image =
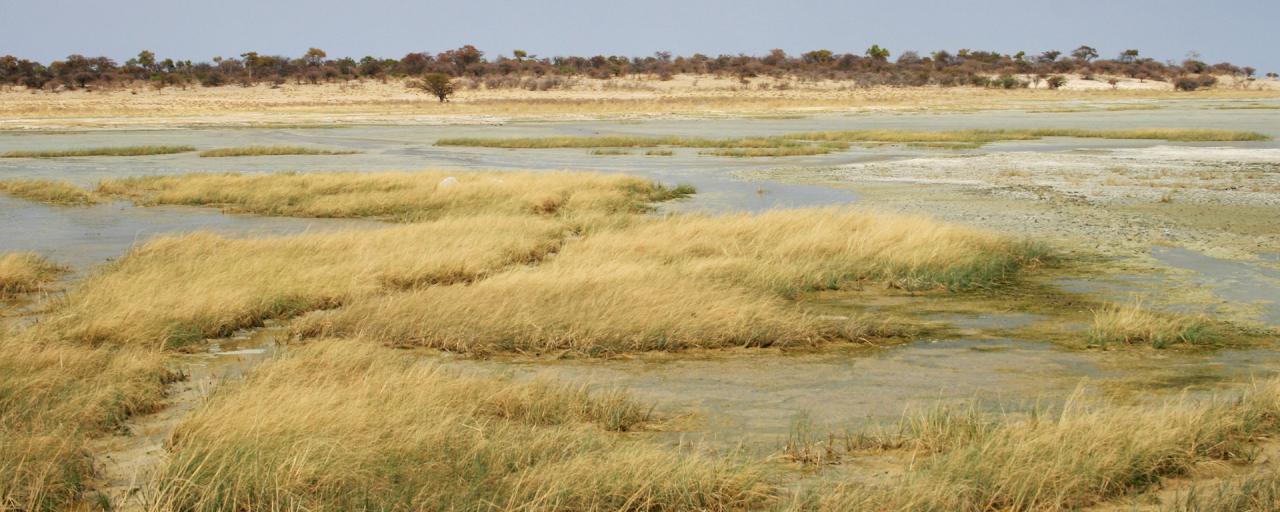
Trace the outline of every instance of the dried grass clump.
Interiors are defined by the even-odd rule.
[[[100,182],[97,192],[104,195],[131,199],[143,205],[170,204],[222,207],[225,211],[296,217],[372,217],[403,221],[422,221],[452,216],[531,213],[546,215],[632,213],[648,210],[651,203],[681,196],[666,186],[630,176],[563,172],[461,172],[425,171],[362,173],[193,174],[178,176],[130,178]]]
[[[18,198],[58,205],[81,206],[94,204],[98,201],[90,192],[65,181],[43,180],[31,179],[33,180],[10,180],[0,181],[0,192]]]
[[[463,375],[361,340],[316,342],[262,368],[243,382],[224,389],[180,424],[171,443],[172,455],[156,475],[154,508],[168,510],[543,510],[744,510],[766,506],[773,492],[759,468],[667,448],[616,433],[641,427],[648,418],[647,407],[617,393],[590,393],[581,388],[544,381],[523,382]]]
[[[42,256],[34,253],[20,252],[0,254],[0,299],[8,299],[20,294],[38,291],[45,285],[67,271],[65,267],[51,262]]]

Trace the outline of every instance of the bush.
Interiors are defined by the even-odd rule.
[[[1048,77],[1047,82],[1048,88],[1054,90],[1058,89],[1067,83],[1067,79],[1063,76],[1059,75]]]
[[[1008,89],[1012,89],[1025,87],[1026,83],[1019,80],[1008,74],[1003,74],[992,83],[999,88]]]
[[[1200,88],[1206,88],[1211,87],[1217,83],[1216,77],[1209,75],[1200,75],[1198,76],[1186,76],[1178,78],[1174,84],[1176,90],[1185,91],[1194,91]]]

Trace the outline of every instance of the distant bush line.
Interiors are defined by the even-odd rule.
[[[539,57],[520,50],[490,58],[471,45],[435,54],[415,52],[398,59],[372,57],[331,59],[323,50],[312,48],[298,58],[248,52],[233,58],[213,57],[209,63],[159,58],[147,50],[121,64],[109,58],[74,55],[46,64],[9,55],[0,56],[0,86],[17,86],[51,91],[129,87],[144,83],[159,89],[169,87],[274,84],[316,84],[349,80],[419,77],[435,73],[469,80],[472,87],[546,89],[560,87],[576,78],[648,77],[666,81],[678,73],[734,77],[746,84],[753,78],[765,76],[849,81],[861,86],[889,85],[912,86],[966,86],[1016,88],[1049,83],[1070,72],[1091,79],[1097,75],[1145,80],[1169,80],[1185,90],[1212,84],[1206,77],[1223,74],[1252,79],[1257,70],[1228,63],[1208,64],[1193,56],[1178,64],[1142,57],[1138,50],[1126,50],[1113,59],[1100,59],[1097,50],[1085,45],[1067,54],[1055,50],[1029,56],[1025,51],[1014,54],[963,49],[953,53],[943,50],[924,55],[911,51],[895,55],[876,44],[861,54],[816,50],[793,56],[776,49],[765,55],[674,56],[668,51],[645,57],[603,56],[569,56]]]

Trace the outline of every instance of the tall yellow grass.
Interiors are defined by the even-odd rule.
[[[688,193],[687,189],[671,189],[649,181],[629,176],[562,172],[423,172],[336,173],[283,173],[256,175],[228,174],[197,174],[105,180],[96,188],[100,194],[131,199],[142,204],[173,204],[223,207],[226,211],[285,216],[314,217],[379,217],[402,221],[423,221],[454,215],[501,214],[626,213],[646,210],[652,202],[670,199]],[[445,183],[451,176],[457,182]]]
[[[470,353],[572,351],[589,354],[706,348],[811,345],[834,340],[856,340],[883,328],[864,318],[836,322],[819,320],[786,300],[804,292],[865,283],[915,288],[966,288],[999,284],[1042,255],[1039,250],[998,237],[920,218],[863,213],[834,209],[776,211],[760,215],[681,216],[635,221],[621,228],[596,230],[568,244],[550,261],[495,276],[466,287],[432,288],[360,302],[300,319],[295,332],[307,336],[358,335],[396,345],[418,345]]]
[[[835,489],[812,489],[794,508],[829,510],[944,510],[967,511],[1003,510],[1026,511],[1083,509],[1109,499],[1149,489],[1165,478],[1186,474],[1196,463],[1211,460],[1247,460],[1254,449],[1252,444],[1280,430],[1280,380],[1268,380],[1248,388],[1241,397],[1203,400],[1179,399],[1156,405],[1134,406],[1088,403],[1078,394],[1057,413],[997,419],[968,410],[935,410],[911,423],[906,444],[916,462],[905,475],[883,484],[846,484]]]
[[[1097,345],[1122,344],[1144,344],[1159,348],[1164,348],[1176,344],[1196,345],[1210,343],[1216,338],[1212,326],[1207,319],[1194,316],[1154,312],[1145,308],[1140,301],[1123,304],[1108,303],[1093,311],[1093,322],[1089,334],[1090,342]]]
[[[29,200],[59,205],[88,205],[97,202],[96,198],[86,190],[65,181],[45,180],[8,180],[0,181],[0,192],[11,196]]]
[[[65,267],[51,262],[42,256],[34,253],[20,252],[0,254],[0,299],[7,299],[19,294],[37,291],[46,284],[52,281],[66,271]]]
[[[358,153],[356,151],[338,150],[330,150],[319,148],[296,146],[271,146],[255,145],[248,146],[208,150],[200,152],[199,156],[203,158],[267,156],[308,155],[345,155]]]
[[[135,344],[172,347],[258,325],[268,318],[287,318],[309,310],[335,307],[360,297],[392,290],[472,281],[510,265],[533,263],[558,247],[565,230],[559,222],[534,216],[476,216],[384,228],[270,238],[237,239],[201,233],[152,241],[93,274],[67,295],[64,303],[36,328],[41,335],[93,344]]]
[[[0,153],[0,158],[47,158],[103,156],[122,157],[171,154],[195,151],[196,148],[189,146],[130,146],[126,147],[107,147],[80,149],[58,150],[12,151]]]
[[[94,471],[85,444],[86,439],[117,427],[127,415],[154,410],[162,398],[166,382],[175,377],[165,368],[163,356],[159,352],[138,349],[94,348],[58,342],[47,344],[0,331],[0,507],[9,510],[61,510],[78,501]]]
[[[644,426],[649,408],[617,393],[595,393],[547,381],[523,382],[462,375],[362,340],[315,342],[263,367],[244,382],[223,389],[179,425],[170,446],[172,454],[157,474],[152,510],[584,510],[742,510],[763,507],[771,497],[762,469],[663,447],[616,433]]]

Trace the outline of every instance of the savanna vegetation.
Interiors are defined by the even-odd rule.
[[[695,137],[589,136],[566,136],[531,138],[445,138],[437,141],[436,145],[518,149],[597,148],[593,154],[604,154],[614,148],[637,148],[682,147],[703,149],[706,155],[736,157],[768,157],[817,155],[847,150],[851,144],[903,144],[919,147],[954,149],[974,149],[990,143],[1005,141],[1034,140],[1050,137],[1165,140],[1183,142],[1226,141],[1270,141],[1270,136],[1256,132],[1208,129],[1164,129],[1094,130],[1045,128],[1041,129],[980,129],[943,131],[867,130],[820,132],[803,132],[765,137],[712,139]]]
[[[108,147],[62,150],[51,150],[11,151],[0,153],[0,158],[49,158],[105,156],[124,157],[172,154],[196,151],[196,148],[189,146],[130,146],[126,147]]]
[[[245,238],[199,233],[155,238],[93,271],[63,296],[43,304],[39,322],[0,335],[0,508],[55,511],[90,498],[95,469],[86,442],[120,428],[124,418],[160,407],[167,384],[181,376],[165,366],[179,352],[202,349],[201,342],[280,319],[292,336],[282,356],[219,388],[180,421],[136,497],[152,510],[777,510],[1049,510],[1083,508],[1147,490],[1206,461],[1244,462],[1260,440],[1280,430],[1280,382],[1262,382],[1235,399],[1124,406],[1076,398],[1051,412],[998,416],[972,409],[939,409],[907,417],[901,427],[816,440],[798,435],[776,460],[660,442],[647,433],[665,429],[668,419],[623,392],[462,370],[426,354],[615,356],[639,353],[893,341],[914,328],[873,310],[855,316],[824,315],[809,299],[822,290],[882,289],[947,296],[1010,287],[1054,258],[1039,244],[925,218],[840,208],[780,210],[748,215],[653,214],[657,205],[695,192],[627,176],[562,172],[198,174],[106,180],[86,194],[87,200],[126,199],[141,205],[194,205],[262,215],[377,219],[385,222],[339,231]],[[699,140],[691,148],[760,150],[869,142],[966,143],[1063,135],[1065,131],[806,134],[774,147],[764,138],[729,144]],[[1199,342],[1176,319],[1129,305],[1097,309],[1094,342],[1162,346]],[[869,453],[913,461],[879,481],[823,479],[836,485],[812,485],[784,462],[799,462],[807,471]],[[33,290],[56,275],[56,267],[27,254],[0,258],[0,280],[14,268],[40,268]],[[1142,131],[1126,135],[1160,137],[1247,137],[1233,134]],[[1215,500],[1264,493],[1265,485],[1241,485]],[[71,185],[43,181],[28,188],[55,191]],[[547,147],[596,147],[574,138],[564,145]]]
[[[344,155],[358,153],[354,151],[336,150],[296,146],[262,146],[257,145],[229,148],[221,148],[199,152],[199,157],[239,157],[262,156],[303,155]]]
[[[37,254],[21,252],[19,253],[6,253],[0,254],[0,299],[7,299],[22,293],[27,293],[37,291],[66,271],[65,268]]]
[[[32,179],[24,180],[0,180],[0,192],[14,197],[51,204],[84,206],[96,203],[98,199],[89,191],[64,181]]]
[[[622,433],[643,430],[652,421],[651,407],[616,392],[594,392],[545,380],[522,382],[464,374],[362,340],[312,342],[222,392],[183,421],[173,437],[172,454],[156,474],[154,508],[180,510],[421,510],[744,510],[763,507],[772,498],[765,468],[670,447]]]
[[[1181,398],[1154,405],[1126,406],[1089,400],[1082,390],[1056,410],[994,416],[973,407],[940,407],[906,417],[898,429],[855,433],[841,438],[793,439],[788,452],[802,463],[813,464],[850,454],[891,453],[911,462],[903,473],[879,483],[847,482],[832,488],[811,488],[801,494],[793,508],[829,510],[944,510],[967,511],[998,510],[1076,510],[1156,488],[1166,478],[1182,476],[1205,463],[1249,463],[1256,454],[1257,446],[1280,430],[1280,382],[1273,379],[1250,385],[1241,395],[1197,400]],[[1275,500],[1263,482],[1183,499],[1183,504],[1248,504],[1256,498]],[[1209,507],[1193,510],[1241,510]]]
[[[940,50],[922,54],[911,50],[895,54],[878,44],[858,53],[838,53],[823,48],[792,56],[777,48],[764,55],[677,56],[665,51],[641,58],[612,55],[539,57],[520,50],[490,58],[471,45],[437,53],[415,52],[396,59],[371,56],[332,58],[322,49],[312,48],[299,58],[250,52],[205,62],[161,58],[146,50],[120,64],[111,58],[74,55],[46,64],[9,55],[0,56],[0,84],[53,91],[76,89],[106,89],[146,84],[159,88],[199,84],[206,87],[286,83],[311,84],[358,79],[422,77],[412,83],[444,102],[454,87],[450,80],[462,78],[473,87],[547,89],[563,86],[577,78],[606,79],[627,76],[650,76],[664,81],[676,74],[731,76],[745,82],[757,76],[792,76],[807,80],[827,79],[847,81],[859,86],[890,85],[972,86],[1010,89],[1043,83],[1054,89],[1065,81],[1062,75],[1075,74],[1090,79],[1105,76],[1176,82],[1183,90],[1213,85],[1217,76],[1228,75],[1251,81],[1258,70],[1226,63],[1208,64],[1193,55],[1179,63],[1166,63],[1145,56],[1131,48],[1110,59],[1102,58],[1094,48],[1084,45],[1068,53],[1052,49],[1036,54],[961,49],[956,51]]]

